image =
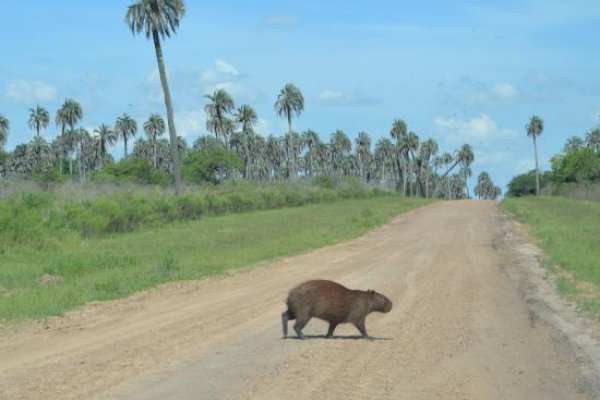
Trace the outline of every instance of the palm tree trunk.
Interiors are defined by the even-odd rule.
[[[126,159],[128,155],[127,140],[126,134],[123,138],[124,140],[124,159]]]
[[[538,156],[536,138],[536,136],[532,134],[533,139],[535,158],[536,180],[536,196],[539,196],[539,175]]]
[[[291,110],[288,110],[287,116],[288,118],[288,132],[289,136],[288,141],[288,149],[289,169],[288,173],[291,180],[295,180],[295,164],[294,153],[293,149],[294,147],[292,131],[292,127]]]
[[[180,164],[177,148],[177,134],[174,119],[174,115],[170,92],[168,84],[161,45],[158,31],[153,30],[153,37],[156,55],[166,108],[170,140],[170,149],[173,165],[175,180],[175,194],[180,195],[182,191]]]

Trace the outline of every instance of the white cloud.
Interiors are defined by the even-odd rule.
[[[515,98],[518,94],[518,93],[517,89],[513,86],[507,83],[498,83],[492,86],[492,93],[498,97],[500,98],[509,99]]]
[[[434,119],[434,123],[442,134],[455,144],[478,142],[476,143],[492,142],[496,142],[516,137],[517,133],[513,130],[500,127],[497,122],[492,119],[489,115],[483,113],[478,116],[467,119],[463,119],[452,117],[438,117]]]
[[[485,83],[467,76],[465,76],[447,85],[443,82],[438,85],[445,93],[446,101],[453,105],[459,105],[466,108],[477,107],[492,107],[509,105],[521,99],[520,90],[513,84],[506,82]]]
[[[260,25],[273,26],[294,26],[299,24],[300,22],[298,18],[290,16],[271,16],[273,17],[268,17],[261,20],[259,22]]]
[[[267,119],[259,118],[256,124],[255,129],[256,132],[266,137],[267,136],[273,132],[273,125],[271,121]]]
[[[214,66],[208,69],[203,72],[200,77],[200,82],[204,84],[211,84],[213,85],[218,82],[223,81],[237,80],[240,76],[238,69],[233,65],[225,61],[221,60],[216,60]]]
[[[178,134],[182,136],[191,144],[191,141],[196,138],[201,134],[206,133],[206,117],[204,112],[200,109],[187,109],[175,112],[175,121],[177,128]]]
[[[7,100],[25,103],[30,103],[38,101],[46,101],[56,99],[56,90],[53,86],[43,82],[37,81],[15,80],[8,83],[5,89],[2,97]]]
[[[347,93],[330,89],[326,89],[317,96],[317,100],[323,104],[327,105],[342,106],[371,105],[377,104],[379,102],[377,99],[371,98],[361,93],[359,89],[354,90],[353,92]]]
[[[226,91],[233,97],[236,104],[251,103],[257,102],[262,96],[262,92],[246,82],[243,75],[236,66],[226,61],[220,60],[216,60],[213,66],[202,72],[193,86],[191,92],[196,95],[212,94],[216,89],[222,89]]]

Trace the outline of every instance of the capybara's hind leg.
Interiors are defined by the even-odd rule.
[[[327,338],[331,338],[333,335],[333,333],[338,324],[336,323],[330,322],[327,334],[326,335]]]
[[[298,315],[297,318],[293,328],[298,336],[299,339],[304,339],[304,334],[303,336],[302,330],[310,320],[310,315]]]
[[[295,319],[295,315],[288,309],[281,314],[283,333],[284,337],[287,337],[288,325],[288,320],[292,320]]]

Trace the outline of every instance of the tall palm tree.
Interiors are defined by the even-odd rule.
[[[123,115],[117,118],[115,125],[115,132],[118,138],[122,138],[124,142],[124,158],[128,158],[128,140],[134,138],[137,132],[137,124],[135,120],[128,115],[129,114],[124,113]]]
[[[398,172],[397,190],[401,189],[400,188],[400,184],[402,181],[402,192],[405,193],[406,191],[406,173],[407,172],[403,171],[402,164],[400,158],[406,149],[402,143],[408,134],[408,128],[406,122],[401,119],[395,119],[393,123],[392,128],[390,132],[391,137],[395,140],[396,146],[396,155],[395,153],[396,168]]]
[[[232,113],[235,107],[233,99],[228,92],[222,89],[216,89],[212,95],[205,95],[205,97],[211,101],[204,108],[208,118],[206,123],[207,129],[215,134],[215,138],[219,138],[219,134],[223,136],[224,142],[227,148],[228,139],[228,135],[231,131],[232,123],[227,115]]]
[[[163,135],[165,131],[165,125],[164,121],[160,115],[156,114],[151,114],[146,122],[144,123],[143,128],[148,138],[152,145],[153,151],[153,165],[156,170],[157,168],[157,145],[158,137]]]
[[[355,149],[359,166],[360,177],[366,184],[367,178],[365,172],[365,166],[366,162],[370,159],[371,155],[371,139],[368,133],[364,132],[360,132],[355,140],[356,145]]]
[[[540,196],[539,195],[539,172],[538,155],[536,138],[543,132],[544,128],[544,122],[539,116],[533,115],[530,119],[526,126],[526,131],[527,135],[532,137],[534,146],[536,174],[536,195]]]
[[[288,123],[288,134],[289,138],[288,143],[288,154],[292,155],[294,146],[292,131],[292,115],[300,116],[300,115],[304,109],[304,99],[300,90],[293,83],[288,83],[280,92],[274,106],[277,115],[286,118]],[[293,157],[288,160],[289,164],[288,172],[289,176],[292,180],[296,178],[296,171],[295,160]]]
[[[62,132],[64,132],[65,126],[68,125],[72,131],[75,127],[75,126],[83,117],[83,112],[80,104],[76,101],[72,99],[66,99],[65,101],[57,113],[56,120],[57,126],[59,123],[62,127]]]
[[[38,105],[35,109],[30,109],[30,116],[28,121],[28,125],[31,129],[36,131],[36,136],[40,136],[40,129],[46,129],[50,121],[50,117],[48,111],[44,108]]]
[[[313,166],[316,155],[316,148],[320,142],[320,137],[319,139],[318,133],[313,130],[309,129],[302,134],[302,139],[304,143],[308,150],[307,154],[308,160],[308,174],[311,179],[314,173],[314,166]]]
[[[126,21],[130,28],[133,34],[139,33],[145,31],[147,40],[152,37],[154,44],[160,78],[162,86],[166,108],[170,140],[170,150],[175,178],[175,192],[178,196],[181,192],[181,175],[179,159],[177,148],[177,137],[170,91],[168,84],[161,44],[161,38],[170,37],[172,33],[176,33],[180,20],[185,15],[185,7],[182,0],[138,0],[128,7],[126,17]]]
[[[10,129],[10,124],[9,120],[2,115],[0,113],[0,152],[2,152],[8,136]]]
[[[380,171],[379,177],[380,179],[380,183],[385,187],[387,187],[386,167],[390,162],[393,169],[394,161],[394,146],[392,142],[387,138],[380,138],[375,147],[375,159],[377,164]]]
[[[342,130],[338,129],[333,133],[331,134],[330,143],[331,157],[332,165],[334,173],[338,173],[340,177],[344,174],[343,170],[345,158],[349,155],[351,151],[352,143],[346,134]]]
[[[259,119],[255,111],[250,105],[241,105],[234,116],[235,122],[241,126],[241,131],[238,135],[239,149],[244,160],[245,164],[245,169],[244,176],[246,179],[250,179],[252,172],[251,167],[255,157],[253,153],[253,145],[255,137],[253,127]]]
[[[425,197],[429,198],[429,185],[432,169],[430,165],[431,157],[435,156],[439,150],[437,142],[433,139],[428,139],[421,143],[420,153],[419,157],[421,161],[421,169],[425,169]]]
[[[116,132],[106,124],[103,124],[93,132],[96,134],[96,139],[97,151],[99,158],[99,166],[102,167],[107,154],[107,148],[113,144],[118,140],[118,136]]]

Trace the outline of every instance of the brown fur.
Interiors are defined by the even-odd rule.
[[[326,280],[310,280],[299,285],[290,291],[287,301],[288,308],[282,315],[283,334],[287,337],[287,321],[295,319],[294,329],[300,339],[303,339],[302,330],[313,316],[329,322],[329,329],[326,336],[330,338],[338,324],[348,322],[355,325],[363,337],[368,337],[365,325],[365,319],[368,314],[374,311],[388,313],[392,307],[392,302],[385,296],[372,290],[367,291],[357,290],[350,290],[335,282]]]

